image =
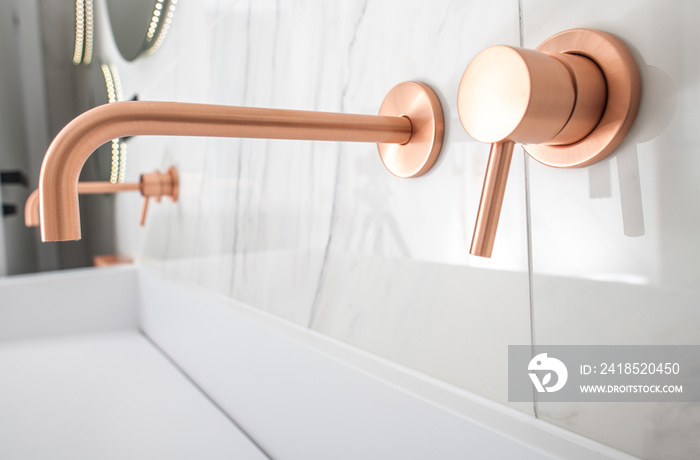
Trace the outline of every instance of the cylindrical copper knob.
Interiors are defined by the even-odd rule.
[[[488,48],[477,55],[466,69],[461,81],[458,94],[458,108],[460,120],[467,131],[475,140],[491,143],[510,141],[526,144],[555,143],[572,143],[586,136],[595,126],[601,118],[605,104],[606,93],[604,77],[593,61],[585,57],[574,55],[552,55],[537,51],[499,45]],[[562,131],[567,135],[556,141]]]

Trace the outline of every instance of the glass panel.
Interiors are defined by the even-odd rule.
[[[696,48],[700,40],[700,5],[692,1],[594,1],[574,3],[543,0],[524,0],[523,9],[525,46],[534,47],[555,32],[576,27],[597,28],[617,35],[630,46],[641,69],[643,89],[642,102],[637,121],[625,142],[610,158],[590,168],[575,170],[554,170],[531,161],[529,171],[532,235],[534,334],[537,344],[700,344],[700,240],[700,181],[696,178],[700,168],[695,128],[700,120],[698,108],[700,62]],[[641,457],[675,459],[696,457],[699,453],[696,437],[700,415],[699,403],[539,403],[537,409],[538,417]]]

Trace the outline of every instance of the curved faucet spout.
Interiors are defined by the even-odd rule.
[[[408,155],[399,160],[402,166],[414,156],[418,146],[429,151],[426,160],[404,177],[418,176],[427,171],[434,162],[441,148],[443,129],[442,112],[437,97],[427,85],[415,82],[405,82],[394,87],[385,100],[379,115],[362,115],[181,103],[136,101],[112,103],[89,110],[73,120],[58,134],[49,147],[42,165],[39,183],[40,195],[41,233],[43,241],[60,241],[81,239],[77,187],[79,175],[86,160],[100,145],[114,138],[139,135],[161,135],[346,141],[379,143],[383,161],[387,164],[386,156],[397,157],[396,148],[384,154],[382,146],[410,147]],[[421,96],[439,109],[439,115],[420,112],[414,117],[410,110],[405,110],[396,101],[406,99],[403,95],[407,89],[414,91],[421,90]],[[385,110],[388,100],[391,107]]]

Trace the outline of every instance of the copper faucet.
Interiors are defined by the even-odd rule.
[[[85,161],[100,145],[114,138],[138,135],[165,135],[345,141],[378,143],[380,156],[386,167],[398,177],[414,177],[422,175],[431,168],[441,149],[444,127],[443,115],[439,100],[433,90],[425,84],[416,82],[405,82],[393,87],[384,100],[377,116],[181,103],[135,101],[114,103],[97,107],[82,114],[72,121],[58,134],[49,147],[42,165],[39,186],[42,241],[60,241],[81,239],[78,201],[78,179]]]
[[[491,257],[515,141],[521,143],[528,154],[540,163],[557,168],[585,167],[604,159],[620,145],[633,123],[639,106],[641,87],[639,71],[633,55],[622,41],[611,34],[591,29],[571,29],[549,38],[534,50],[499,45],[488,48],[474,58],[463,74],[458,93],[458,112],[463,126],[475,140],[492,144],[470,251],[474,256]]]
[[[79,195],[96,194],[108,194],[129,191],[140,191],[144,199],[139,221],[141,226],[145,225],[147,211],[150,198],[160,201],[165,196],[169,198],[172,203],[178,200],[179,182],[176,168],[171,167],[164,173],[157,171],[141,175],[139,182],[117,183],[105,182],[79,182],[77,186]],[[25,206],[25,226],[30,227],[40,226],[40,214],[39,189],[35,189],[28,197]]]

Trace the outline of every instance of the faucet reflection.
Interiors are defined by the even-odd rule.
[[[79,182],[77,186],[78,194],[84,195],[91,194],[108,194],[129,191],[140,191],[143,197],[145,198],[140,217],[140,225],[144,226],[150,197],[159,202],[163,196],[167,196],[171,202],[177,201],[179,188],[177,169],[171,166],[165,173],[155,172],[141,175],[139,182],[125,183],[97,182]],[[25,226],[30,227],[40,226],[40,210],[39,189],[32,192],[27,199],[25,206]]]

